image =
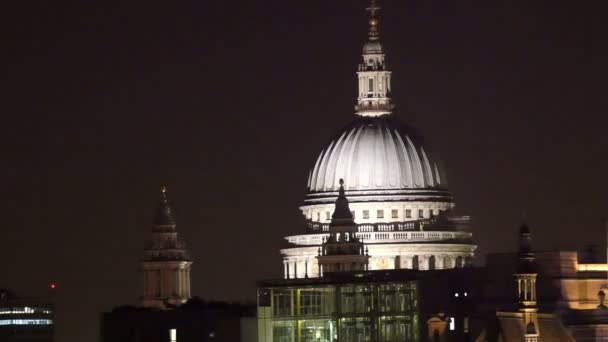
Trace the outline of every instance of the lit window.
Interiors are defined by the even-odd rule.
[[[363,210],[363,219],[369,219],[369,210]]]
[[[459,293],[457,291],[454,295],[454,297],[459,297]]]
[[[412,217],[412,213],[411,209],[406,209],[405,212],[405,216],[406,218],[410,218]]]
[[[177,342],[177,334],[176,329],[170,329],[169,332],[169,342]]]
[[[469,333],[469,319],[468,317],[464,317],[463,324],[463,332],[465,333]]]
[[[382,210],[377,210],[377,218],[384,218],[384,211]]]
[[[424,211],[423,209],[419,209],[418,212],[418,216],[419,218],[423,218],[424,216]]]
[[[449,329],[450,331],[454,331],[455,330],[456,322],[455,323],[455,318],[451,317],[448,318],[449,322]]]
[[[397,219],[398,217],[398,210],[394,209],[391,212],[391,216],[393,219]]]
[[[8,319],[10,320],[0,320],[0,325],[51,325],[53,324],[53,320],[43,319],[16,319],[12,320]]]
[[[329,211],[327,211],[326,214],[326,220],[330,220],[331,219],[331,215]]]
[[[466,292],[464,292],[464,296],[467,297],[468,295],[468,293]]]

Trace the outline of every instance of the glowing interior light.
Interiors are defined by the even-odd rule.
[[[52,325],[53,321],[52,320],[44,319],[15,319],[13,320],[0,320],[0,325]]]
[[[452,317],[447,318],[449,319],[449,329],[450,331],[454,331],[455,329],[455,319]]]
[[[56,289],[57,285],[55,283],[51,283],[50,286],[51,289]]]

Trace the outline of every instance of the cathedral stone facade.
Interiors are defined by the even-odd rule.
[[[143,291],[140,299],[142,306],[152,308],[164,309],[177,306],[185,303],[191,298],[190,279],[191,261],[188,255],[184,242],[178,239],[173,209],[168,202],[166,189],[164,186],[161,190],[161,199],[153,223],[150,242],[146,248],[144,257],[141,263],[143,282]]]
[[[397,118],[391,94],[391,75],[378,31],[377,6],[373,3],[368,9],[371,14],[368,38],[363,48],[362,60],[357,69],[358,93],[353,120],[332,139],[320,153],[309,175],[308,182],[308,193],[301,208],[308,227],[299,235],[287,236],[290,247],[282,250],[285,278],[318,277],[320,272],[315,259],[320,245],[329,235],[334,205],[340,186],[339,181],[343,178],[345,193],[350,202],[350,209],[357,227],[356,236],[367,244],[370,257],[369,270],[396,269],[410,269],[429,270],[462,267],[470,264],[476,248],[468,228],[469,217],[465,216],[455,217],[451,212],[455,205],[452,194],[448,191],[446,177],[438,161],[421,135]]]

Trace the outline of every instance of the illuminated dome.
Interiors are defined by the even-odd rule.
[[[363,53],[366,54],[381,54],[383,51],[382,46],[379,40],[373,40],[375,41],[370,41],[366,42],[363,49]]]
[[[338,191],[340,179],[344,179],[346,191],[418,189],[446,189],[446,181],[443,173],[421,137],[410,127],[403,124],[392,115],[385,115],[377,117],[358,117],[337,135],[320,154],[309,177],[308,188],[310,192]]]
[[[324,266],[320,265],[319,250],[330,237],[332,218],[336,213],[336,198],[343,195],[348,199],[348,210],[356,226],[355,237],[365,243],[369,270],[400,269],[435,270],[470,266],[476,248],[469,227],[469,217],[454,215],[455,202],[452,194],[448,191],[446,179],[436,156],[432,154],[427,143],[414,129],[398,120],[394,112],[391,84],[392,72],[388,67],[378,31],[377,4],[373,0],[368,10],[371,14],[368,38],[363,48],[362,58],[356,70],[358,91],[353,120],[335,135],[322,150],[308,176],[308,191],[300,208],[307,224],[301,234],[286,236],[289,246],[281,250],[285,278],[312,278],[322,276]],[[343,189],[339,186],[342,178],[344,182]]]

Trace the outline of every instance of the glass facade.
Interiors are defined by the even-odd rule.
[[[419,315],[417,283],[413,281],[402,282],[375,284],[337,284],[313,286],[300,286],[290,287],[284,286],[259,288],[258,322],[259,342],[373,342],[420,341]]]

